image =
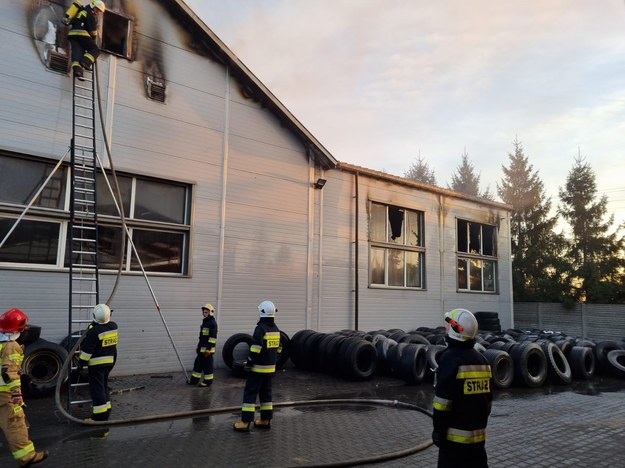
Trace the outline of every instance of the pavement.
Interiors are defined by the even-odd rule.
[[[252,429],[249,434],[232,431],[232,423],[238,420],[245,379],[236,376],[228,369],[216,369],[214,385],[204,388],[186,385],[184,372],[111,378],[113,410],[112,420],[104,426],[86,426],[67,419],[52,396],[27,401],[26,413],[31,426],[30,435],[37,448],[50,451],[50,458],[38,466],[68,468],[91,467],[248,467],[357,466],[412,467],[436,467],[437,448],[430,443],[432,424],[429,414],[433,395],[432,381],[414,385],[386,376],[375,376],[366,382],[356,382],[329,375],[300,370],[289,364],[277,373],[274,382],[274,403],[276,408],[271,431]],[[545,386],[537,389],[517,388],[495,391],[495,399],[488,427],[487,449],[490,467],[625,467],[625,380],[596,377],[589,381],[576,381],[566,386]],[[5,439],[0,440],[0,467],[14,466]],[[72,407],[71,416],[80,419],[89,416],[90,406]]]

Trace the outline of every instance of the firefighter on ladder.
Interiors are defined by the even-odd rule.
[[[68,35],[68,39],[71,45],[72,69],[74,76],[79,79],[83,79],[83,69],[90,70],[98,57],[100,52],[95,40],[97,36],[97,17],[106,10],[105,3],[101,0],[93,0],[89,5],[83,6],[78,2],[74,1],[66,13],[64,21],[69,27]]]
[[[466,309],[455,309],[445,314],[447,348],[440,355],[435,377],[435,394],[433,404],[433,443],[439,447],[438,468],[468,467],[473,468],[488,468],[487,455],[485,448],[486,428],[492,405],[492,373],[487,358],[474,349],[475,339],[478,329],[478,323],[474,315]]]
[[[25,467],[35,465],[46,459],[48,455],[47,451],[36,452],[33,441],[29,440],[28,429],[23,408],[24,404],[21,389],[20,371],[23,358],[23,348],[16,341],[20,334],[25,330],[28,319],[25,313],[14,307],[0,316],[0,362],[1,366],[0,383],[0,426],[5,435],[10,450],[19,467]]]
[[[108,383],[108,377],[115,364],[117,356],[118,332],[117,324],[111,321],[111,310],[107,304],[99,304],[94,307],[93,314],[93,321],[89,326],[85,337],[81,345],[78,367],[81,375],[83,366],[88,365],[88,373],[90,393],[92,400],[92,416],[85,421],[105,421],[109,419],[112,408]]]

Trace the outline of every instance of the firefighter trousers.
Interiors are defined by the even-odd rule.
[[[203,372],[204,376],[203,380],[205,383],[212,382],[214,377],[213,372],[213,355],[212,353],[207,356],[205,356],[203,352],[198,352],[194,362],[193,370],[191,380],[192,383],[197,383],[201,377]]]
[[[112,407],[110,399],[110,393],[108,385],[108,376],[113,367],[112,365],[94,365],[89,367],[89,379],[90,393],[92,401],[92,414],[91,418],[96,421],[105,421],[109,419]]]
[[[439,449],[438,462],[437,468],[455,468],[459,467],[468,468],[488,468],[487,457],[484,443],[476,444],[462,444],[450,442],[446,442],[444,446]]]
[[[88,36],[75,35],[77,36],[67,36],[71,46],[72,65],[78,64],[89,67],[93,64],[99,55],[100,51],[94,39]]]
[[[22,407],[14,404],[10,401],[7,402],[3,401],[0,404],[0,426],[6,438],[8,445],[14,459],[19,460],[29,460],[33,455],[35,450],[33,442],[29,438],[27,425],[25,415]],[[5,394],[0,397],[4,401]]]
[[[245,422],[253,422],[255,413],[255,406],[257,395],[260,402],[260,417],[264,420],[271,420],[273,415],[272,392],[272,387],[273,373],[267,374],[252,372],[250,371],[247,376],[243,399],[242,414],[241,420]]]

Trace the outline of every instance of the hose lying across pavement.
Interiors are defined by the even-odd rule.
[[[240,410],[240,406],[235,406],[184,411],[137,417],[120,420],[96,421],[87,421],[75,417],[66,411],[60,400],[60,383],[55,389],[55,402],[58,409],[65,418],[73,422],[89,426],[101,426],[124,425],[174,419],[236,412]],[[328,399],[291,401],[274,403],[274,408],[300,406],[311,406],[357,404],[368,404],[418,411],[432,418],[431,412],[419,406],[395,400],[371,399],[355,399]],[[429,439],[409,448],[372,457],[323,464],[305,465],[296,465],[311,467],[315,466],[322,467],[339,467],[379,463],[408,456],[424,450],[433,444]],[[69,357],[64,363],[62,371],[67,367],[73,353],[71,351]],[[77,348],[82,340],[82,336],[73,347]]]

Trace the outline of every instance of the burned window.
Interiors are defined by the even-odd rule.
[[[462,220],[457,220],[457,285],[459,291],[496,292],[496,273],[497,263],[496,259],[497,253],[497,238],[495,226]]]
[[[381,286],[424,289],[425,285],[425,251],[423,241],[423,212],[411,210],[396,206],[377,203],[370,203],[369,229],[370,249],[370,285],[375,286]]]
[[[129,59],[131,58],[133,52],[132,47],[133,25],[133,20],[108,9],[102,16],[101,31],[101,49],[109,53]]]

